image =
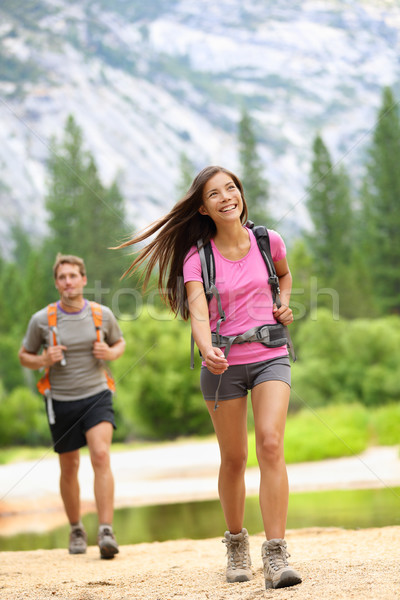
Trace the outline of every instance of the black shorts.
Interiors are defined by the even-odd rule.
[[[55,452],[60,453],[70,452],[79,449],[87,444],[85,433],[91,428],[103,421],[110,422],[115,430],[116,428],[112,403],[112,395],[111,391],[107,389],[97,394],[80,400],[68,401],[63,401],[53,400],[53,407],[55,415],[55,424],[49,424],[53,441],[53,445]]]

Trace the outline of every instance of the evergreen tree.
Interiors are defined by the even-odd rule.
[[[257,143],[254,131],[254,124],[248,112],[243,108],[241,115],[238,134],[240,166],[241,168],[241,179],[248,208],[249,218],[256,224],[263,224],[268,225],[270,220],[267,208],[269,192],[268,187],[268,183],[263,175],[263,169],[261,160],[257,151]]]
[[[313,147],[314,157],[312,163],[311,175],[307,203],[309,211],[314,227],[313,232],[307,235],[307,241],[313,258],[315,262],[314,270],[323,280],[328,281],[338,274],[342,266],[348,264],[352,250],[352,214],[349,179],[343,168],[334,169],[329,153],[320,135],[316,135]]]
[[[195,167],[192,162],[189,158],[186,153],[182,152],[180,156],[180,169],[179,180],[177,186],[177,192],[179,197],[183,197],[188,190],[196,174]]]
[[[63,139],[60,143],[54,142],[54,151],[49,161],[49,184],[46,205],[49,215],[50,235],[46,245],[46,252],[49,261],[48,272],[50,277],[52,263],[57,252],[81,256],[85,260],[88,276],[88,296],[92,293],[92,298],[98,301],[105,301],[104,294],[109,294],[115,289],[125,265],[121,264],[121,253],[112,252],[109,248],[121,242],[128,233],[123,199],[115,181],[108,189],[102,184],[92,155],[84,150],[82,132],[71,115],[67,121]]]
[[[312,305],[325,306],[335,310],[336,317],[341,316],[351,318],[376,316],[377,312],[373,298],[368,270],[360,259],[360,253],[355,232],[355,224],[350,187],[349,177],[344,169],[334,167],[329,153],[320,135],[316,135],[313,147],[314,155],[307,204],[314,227],[312,232],[305,236],[308,248],[312,258],[313,267],[312,271],[317,277],[314,286],[318,297],[310,299]]]
[[[362,208],[360,216],[360,227],[362,234],[362,247],[373,279],[373,290],[382,311],[400,312],[400,171],[399,167],[400,153],[400,124],[398,106],[389,87],[383,91],[382,107],[379,112],[367,161],[367,171],[363,187],[362,198]]]

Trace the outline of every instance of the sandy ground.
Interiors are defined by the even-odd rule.
[[[273,597],[280,600],[395,600],[400,598],[400,563],[399,559],[400,527],[350,531],[333,529],[289,531],[287,536],[291,564],[298,569],[303,578],[303,583],[295,587],[278,590],[265,590],[260,553],[263,535],[250,537],[254,576],[251,582],[231,584],[225,582],[225,550],[219,538],[198,541],[184,540],[121,547],[120,555],[110,561],[99,560],[98,548],[90,547],[86,555],[71,556],[64,550],[21,552],[6,552],[1,554],[0,598],[7,600],[47,600],[56,598],[66,600],[209,600],[249,600]]]
[[[123,546],[118,556],[112,561],[100,560],[97,547],[90,547],[86,555],[70,556],[66,550],[40,550],[28,552],[4,552],[0,554],[0,598],[6,600],[46,600],[56,598],[68,600],[192,600],[215,599],[250,600],[262,598],[273,598],[289,600],[400,600],[400,526],[364,530],[320,529],[292,530],[287,533],[290,562],[303,576],[303,584],[282,590],[265,590],[260,552],[263,535],[250,536],[254,575],[252,582],[233,584],[225,583],[225,550],[220,537],[208,540],[181,540],[158,543]],[[112,455],[116,486],[116,507],[215,498],[219,458],[217,446],[213,441],[199,444],[175,444]],[[46,456],[39,461],[0,466],[0,526],[3,535],[30,530],[42,530],[66,523],[58,491],[58,463],[56,457]],[[400,485],[400,467],[399,452],[397,448],[372,448],[359,456],[313,463],[290,465],[288,470],[291,491],[330,489],[365,488]],[[88,457],[82,457],[80,476],[84,511],[93,511],[92,474]],[[256,494],[259,480],[257,469],[248,469],[246,480],[248,494]]]

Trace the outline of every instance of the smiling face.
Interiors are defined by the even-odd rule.
[[[243,201],[240,191],[233,180],[231,176],[223,172],[219,172],[210,178],[204,186],[202,195],[203,203],[199,210],[200,214],[207,215],[213,220],[216,225],[226,222],[231,222],[240,218],[243,210]]]
[[[87,282],[87,278],[81,274],[80,270],[78,265],[67,263],[63,263],[58,266],[55,281],[55,285],[60,295],[61,302],[66,305],[70,306],[75,305],[81,301],[83,297],[83,289]]]

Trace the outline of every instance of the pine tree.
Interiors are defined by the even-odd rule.
[[[363,233],[362,242],[363,252],[372,275],[374,293],[377,299],[382,311],[400,312],[400,171],[399,167],[400,153],[400,123],[398,105],[390,88],[385,88],[383,92],[382,105],[379,112],[367,161],[367,170],[362,193],[361,228]]]
[[[310,183],[307,202],[308,208],[314,227],[313,232],[307,235],[308,244],[315,263],[315,272],[325,280],[329,280],[338,274],[342,266],[348,264],[352,249],[352,213],[349,178],[343,168],[334,169],[330,155],[320,135],[317,135],[314,141],[313,148],[314,157],[312,163]]]
[[[257,143],[254,131],[254,124],[248,112],[243,108],[241,115],[238,134],[240,166],[241,172],[240,174],[246,200],[248,206],[249,218],[256,224],[263,224],[267,225],[270,220],[267,208],[269,194],[268,183],[263,175],[263,169],[261,160],[257,151]]]
[[[177,192],[179,197],[183,197],[188,190],[196,174],[194,165],[185,152],[180,153],[180,165],[179,180],[177,186]]]
[[[121,242],[129,232],[126,222],[124,202],[115,181],[108,190],[101,182],[93,156],[83,148],[83,139],[82,132],[71,115],[67,121],[63,139],[60,143],[54,142],[54,150],[49,161],[49,184],[46,205],[49,215],[50,236],[45,247],[48,260],[52,262],[57,252],[81,256],[85,261],[88,277],[87,291],[91,291],[97,301],[104,301],[103,295],[114,290],[126,265],[121,264],[121,253],[112,252],[109,248]]]

